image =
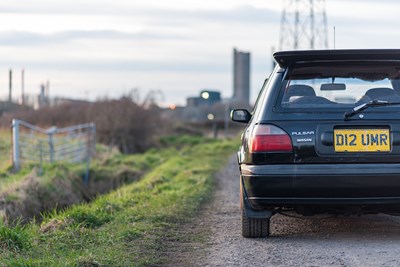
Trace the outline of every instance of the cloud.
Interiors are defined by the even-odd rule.
[[[159,39],[168,40],[184,40],[189,39],[189,37],[167,34],[161,34],[144,32],[132,33],[124,32],[113,30],[98,30],[92,31],[72,30],[70,31],[65,31],[49,34],[41,34],[33,32],[23,31],[14,31],[0,32],[0,46],[25,46],[60,43],[63,43],[81,39],[90,40],[94,40],[98,39],[105,40],[161,40]]]
[[[149,8],[132,5],[124,6],[116,4],[104,3],[87,3],[71,4],[68,2],[64,4],[49,2],[45,4],[37,4],[33,2],[26,3],[22,5],[17,3],[13,4],[0,4],[0,14],[5,14],[22,15],[26,14],[33,15],[89,15],[112,16],[143,17],[164,22],[165,19],[170,20],[202,20],[225,21],[237,21],[243,23],[262,23],[279,21],[280,13],[268,8],[257,8],[251,5],[242,5],[234,7],[230,7],[225,9],[214,9],[210,8],[206,9],[185,9],[158,7]]]
[[[45,57],[42,61],[26,59],[28,60],[15,60],[4,62],[0,62],[0,68],[5,68],[10,67],[10,64],[14,66],[23,66],[27,69],[44,70],[71,71],[107,72],[108,71],[128,71],[138,73],[144,72],[151,73],[170,73],[174,72],[179,73],[223,73],[231,71],[231,67],[227,62],[211,60],[203,62],[192,61],[192,60],[181,61],[177,60],[172,62],[159,60],[137,60],[133,59],[129,60],[107,59],[78,59],[74,60],[62,59],[58,59],[52,60]]]
[[[77,2],[72,0],[66,1],[47,1],[43,0],[39,1],[25,1],[20,1],[3,1],[0,4],[0,13],[7,14],[60,14],[108,14],[119,13],[123,8],[118,6],[118,3],[106,3],[103,1],[93,2],[87,1],[81,2],[83,1]]]
[[[243,24],[260,23],[264,24],[270,22],[275,22],[279,21],[280,17],[280,13],[270,9],[262,8],[257,8],[250,5],[245,5],[223,10],[179,10],[169,9],[171,10],[163,9],[145,9],[140,11],[140,14],[145,14],[148,16],[155,18],[173,19],[186,20],[209,21],[228,21],[235,22]]]

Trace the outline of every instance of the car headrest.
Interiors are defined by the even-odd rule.
[[[284,97],[284,101],[286,102],[289,101],[290,97],[295,96],[316,96],[314,89],[311,86],[307,85],[297,84],[295,85],[291,85],[288,87]]]
[[[375,100],[384,97],[397,96],[397,95],[393,89],[389,88],[371,88],[373,89],[369,89],[365,94],[367,96],[373,100]]]

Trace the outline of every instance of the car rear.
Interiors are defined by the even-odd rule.
[[[242,200],[245,213],[248,218],[256,220],[267,220],[275,213],[290,210],[307,215],[324,212],[335,213],[355,213],[360,214],[381,212],[398,213],[400,209],[400,50],[328,50],[326,51],[306,51],[278,52],[274,56],[278,64],[270,80],[262,91],[243,138],[243,142],[239,155],[242,190]]]

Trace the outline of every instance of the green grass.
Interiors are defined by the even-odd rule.
[[[178,152],[174,147],[169,147],[159,151],[151,150],[144,154],[128,155],[124,155],[117,153],[99,153],[99,157],[92,161],[90,167],[90,180],[88,186],[84,186],[82,181],[86,170],[85,164],[76,164],[58,163],[56,164],[44,163],[42,167],[43,171],[43,175],[38,175],[38,168],[33,165],[24,167],[20,172],[16,173],[8,171],[4,171],[4,177],[0,177],[0,209],[5,209],[14,211],[11,215],[0,212],[0,218],[6,218],[10,222],[17,219],[16,216],[20,216],[25,220],[32,216],[40,216],[40,212],[55,208],[62,208],[73,203],[80,202],[91,199],[97,195],[106,193],[125,184],[131,183],[137,180],[171,156]],[[5,204],[11,206],[8,208],[3,206]]]
[[[125,171],[140,170],[147,167],[147,174],[136,182],[124,186],[108,194],[100,196],[88,204],[76,205],[63,211],[53,211],[45,215],[45,219],[40,225],[32,223],[22,227],[18,225],[13,228],[4,228],[16,233],[4,236],[11,236],[6,240],[11,240],[9,244],[0,246],[0,265],[11,266],[142,266],[161,265],[166,262],[164,239],[172,229],[177,227],[195,214],[202,202],[210,198],[214,183],[213,174],[225,164],[227,159],[237,148],[237,142],[225,140],[196,139],[195,140],[173,140],[179,144],[180,149],[168,148],[150,151],[141,157],[116,155],[93,167],[93,171],[100,172],[101,167],[110,174],[120,171],[120,166],[124,166]]]
[[[0,128],[0,189],[4,188],[15,180],[18,179],[24,175],[26,175],[26,173],[22,173],[17,175],[10,175],[10,171],[12,171],[12,154],[11,129],[8,129]]]
[[[0,157],[0,177],[3,177],[3,173],[8,170],[12,167],[12,138],[11,129],[8,129],[0,128],[0,152],[1,150]]]
[[[6,226],[1,221],[0,226],[0,249],[4,250],[15,251],[19,251],[30,247],[29,236],[28,232],[27,232],[25,227],[21,226],[21,224],[19,223],[12,227]]]

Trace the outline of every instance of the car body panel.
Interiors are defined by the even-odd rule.
[[[359,198],[400,197],[400,163],[394,164],[314,164],[310,165],[302,164],[262,165],[258,166],[250,165],[241,165],[241,171],[248,198],[278,197],[285,198],[299,197],[314,198]]]

